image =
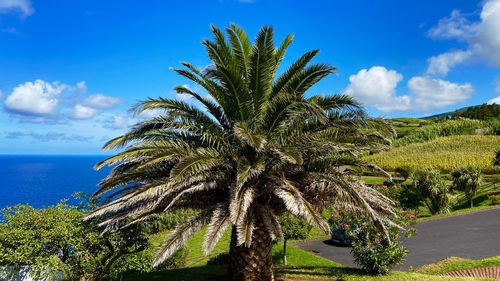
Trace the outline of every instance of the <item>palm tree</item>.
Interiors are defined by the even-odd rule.
[[[203,251],[208,254],[231,225],[230,260],[229,270],[233,280],[273,280],[272,239],[283,237],[278,218],[285,211],[304,219],[310,224],[328,233],[329,226],[320,213],[325,206],[336,205],[355,209],[367,215],[380,231],[385,231],[384,219],[380,214],[393,214],[392,202],[340,168],[347,165],[360,166],[384,172],[376,166],[362,163],[357,156],[361,153],[383,149],[390,145],[392,129],[382,121],[368,118],[358,103],[348,96],[340,95],[306,97],[307,90],[328,75],[334,73],[337,68],[323,63],[309,64],[320,50],[306,52],[285,71],[278,75],[278,68],[293,37],[288,34],[277,49],[274,44],[272,26],[263,26],[252,45],[242,28],[232,24],[226,29],[227,35],[214,26],[210,27],[216,39],[202,41],[213,64],[202,71],[183,61],[184,69],[172,69],[203,89],[208,94],[202,94],[184,86],[175,87],[177,93],[191,96],[192,102],[164,98],[148,99],[137,104],[132,110],[137,114],[147,110],[161,110],[162,114],[138,123],[125,134],[106,143],[104,149],[125,148],[123,152],[119,153],[96,165],[97,170],[106,165],[114,166],[108,177],[102,181],[95,196],[114,190],[111,196],[116,199],[92,212],[87,217],[103,216],[103,225],[111,229],[123,226],[125,220],[133,218],[132,223],[148,219],[162,213],[189,208],[199,211],[168,234],[154,256],[154,266],[158,265],[172,254],[204,225],[208,225],[203,244]]]

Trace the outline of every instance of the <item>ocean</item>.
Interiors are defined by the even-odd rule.
[[[81,191],[91,194],[97,190],[97,185],[110,171],[110,167],[106,167],[97,172],[92,167],[98,162],[104,160],[107,156],[99,155],[87,156],[35,155],[0,155],[0,209],[10,205],[23,204],[29,204],[37,208],[49,206],[58,203],[62,199],[70,199],[73,193]]]

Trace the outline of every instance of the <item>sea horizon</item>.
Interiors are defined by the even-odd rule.
[[[0,208],[21,204],[28,204],[36,208],[45,207],[57,204],[64,199],[69,199],[68,203],[72,203],[71,195],[77,192],[84,192],[90,195],[97,190],[99,181],[103,179],[108,173],[111,168],[105,167],[98,171],[94,170],[94,165],[108,157],[110,155],[68,154],[0,154],[0,185],[3,191],[0,195]]]

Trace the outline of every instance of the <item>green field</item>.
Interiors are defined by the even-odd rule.
[[[397,167],[403,165],[408,165],[414,168],[422,168],[433,167],[439,169],[444,172],[448,172],[458,166],[468,164],[480,167],[483,173],[492,174],[500,172],[500,168],[492,166],[492,160],[496,150],[500,149],[500,136],[483,136],[464,135],[458,136],[441,137],[427,142],[410,144],[406,146],[398,147],[388,151],[364,157],[363,160],[378,165],[385,170],[392,171]]]

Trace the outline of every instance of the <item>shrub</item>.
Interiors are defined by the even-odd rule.
[[[389,243],[383,235],[364,217],[354,211],[341,210],[333,212],[329,220],[332,227],[340,226],[345,232],[347,236],[355,262],[366,272],[372,274],[387,274],[393,266],[403,262],[408,252],[405,247],[400,245],[401,231],[399,228],[392,225],[386,225],[392,243]],[[410,212],[398,210],[398,216],[395,220],[399,225],[404,227],[416,224],[417,215],[414,211]],[[407,238],[416,232],[410,227],[405,233]]]
[[[461,166],[456,168],[451,174],[453,181],[453,188],[464,192],[465,196],[470,203],[470,207],[473,208],[473,199],[476,194],[478,189],[480,185],[480,178],[481,172],[479,168],[469,165]]]
[[[493,160],[493,165],[496,166],[500,166],[500,150],[499,150],[495,152],[495,158]]]
[[[405,181],[409,178],[413,171],[414,170],[412,166],[408,165],[402,165],[395,168],[395,170],[396,175],[397,175],[404,178]]]
[[[449,199],[447,193],[448,189],[444,182],[441,178],[439,170],[428,168],[426,169],[420,169],[413,172],[412,176],[413,186],[416,190],[417,194],[427,206],[429,210],[432,214],[444,213],[449,212]]]
[[[142,224],[135,224],[120,232],[108,231],[103,233],[103,229],[99,227],[96,221],[83,221],[82,218],[85,212],[100,204],[99,200],[91,200],[80,193],[77,198],[87,202],[76,206],[66,204],[65,200],[56,205],[39,209],[26,205],[19,205],[5,208],[0,211],[0,265],[29,265],[37,269],[49,267],[53,269],[63,271],[64,277],[70,279],[86,278],[90,280],[97,280],[110,273],[113,266],[117,270],[122,270],[116,267],[116,262],[133,254],[140,252],[149,245],[145,230]]]
[[[498,195],[489,195],[488,197],[493,205],[500,205],[500,194],[496,194]]]

